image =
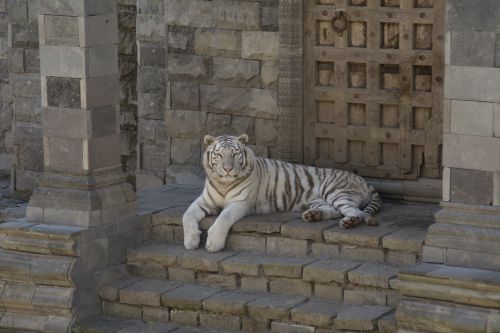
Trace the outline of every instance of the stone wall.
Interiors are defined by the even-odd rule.
[[[10,168],[12,157],[12,121],[13,113],[12,100],[9,83],[8,66],[7,51],[8,53],[8,41],[7,37],[8,31],[8,27],[6,11],[7,5],[5,0],[1,0],[0,3],[0,173],[10,173]]]
[[[472,2],[467,0],[447,0],[446,12],[447,20],[447,39],[445,55],[446,71],[445,80],[443,160],[444,169],[443,190],[443,208],[436,216],[437,224],[430,227],[424,250],[424,261],[455,266],[471,267],[496,270],[500,271],[500,228],[500,68],[500,3],[495,0],[480,0]]]
[[[224,133],[237,134],[248,133],[252,147],[257,154],[263,156],[278,157],[278,120],[279,28],[278,24],[279,0],[243,1],[225,0],[143,0],[138,2],[137,30],[139,67],[138,80],[139,118],[138,141],[139,157],[138,187],[156,186],[169,182],[199,181],[203,135],[207,134],[216,135]]]
[[[444,145],[445,185],[444,200],[459,203],[485,205],[500,205],[500,155],[498,151],[500,144],[500,14],[497,0],[483,0],[474,2],[463,0],[448,1],[447,10],[447,37],[445,99],[446,111],[444,133]]]
[[[41,124],[41,106],[38,37],[38,18],[39,0],[1,0],[0,5],[0,146],[0,170],[10,171],[13,166],[13,189],[21,195],[28,195],[36,185],[36,180],[43,168]],[[137,63],[135,35],[136,0],[117,0],[120,35],[119,61],[121,77],[121,151],[124,168],[133,183],[136,166],[137,106],[136,82],[137,72]]]

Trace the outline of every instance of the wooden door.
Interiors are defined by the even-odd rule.
[[[419,177],[440,178],[440,154],[442,139],[442,105],[443,93],[444,47],[443,0],[305,0],[305,45],[305,102],[304,121],[305,159],[308,164],[352,170],[364,176],[399,179],[414,179]]]

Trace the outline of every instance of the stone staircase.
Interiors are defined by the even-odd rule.
[[[223,252],[210,254],[203,248],[189,252],[183,248],[181,218],[186,206],[171,207],[152,216],[150,243],[129,250],[127,257],[128,277],[101,288],[100,294],[103,304],[103,316],[79,324],[75,330],[82,333],[169,332],[271,332],[275,333],[310,332],[322,333],[335,332],[396,332],[395,307],[399,299],[397,273],[399,268],[420,263],[426,230],[437,207],[433,205],[405,204],[395,202],[386,204],[377,217],[380,227],[363,226],[348,231],[337,228],[335,220],[311,224],[300,221],[300,214],[279,214],[248,217],[234,225],[228,238],[227,247]],[[207,230],[215,219],[207,218],[200,223],[203,230]]]

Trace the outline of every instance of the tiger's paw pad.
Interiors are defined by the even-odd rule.
[[[339,221],[339,227],[343,229],[348,229],[353,228],[361,224],[362,220],[358,217],[352,216],[353,217],[346,216]]]
[[[371,218],[366,218],[368,219],[364,219],[366,220],[364,221],[366,225],[371,226],[378,226],[378,222],[375,219]]]
[[[323,215],[321,211],[315,210],[306,210],[302,215],[303,220],[307,222],[315,222],[320,221],[323,219]]]

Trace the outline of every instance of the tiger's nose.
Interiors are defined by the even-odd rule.
[[[228,173],[234,168],[231,166],[224,166],[223,169]]]

